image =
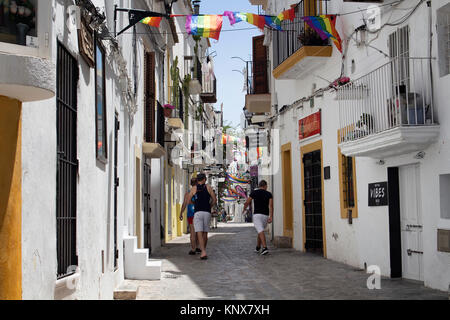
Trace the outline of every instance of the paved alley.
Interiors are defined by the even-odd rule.
[[[138,300],[250,300],[255,299],[268,300],[355,299],[448,299],[448,293],[428,289],[416,283],[400,280],[381,279],[382,290],[368,291],[366,284],[368,277],[363,271],[310,254],[306,254],[288,249],[277,249],[270,246],[271,254],[263,257],[253,252],[256,233],[252,224],[220,224],[216,231],[210,234],[208,261],[200,261],[199,256],[193,257],[188,255],[189,247],[189,238],[185,236],[169,243],[151,257],[163,260],[162,281],[132,281],[139,286]]]

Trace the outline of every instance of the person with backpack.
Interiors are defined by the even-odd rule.
[[[192,188],[189,194],[189,198],[195,198],[194,205],[195,206],[194,225],[201,251],[201,260],[207,260],[208,258],[206,250],[208,239],[208,234],[210,230],[211,214],[217,212],[211,209],[215,207],[217,200],[214,190],[211,186],[206,184],[207,179],[205,174],[199,174],[197,177],[197,185]]]

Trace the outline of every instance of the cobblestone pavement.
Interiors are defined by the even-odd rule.
[[[139,286],[138,300],[273,300],[350,299],[448,299],[448,293],[428,289],[417,283],[401,280],[381,279],[382,290],[368,290],[366,285],[368,276],[365,272],[346,265],[334,262],[312,254],[307,254],[288,249],[278,249],[269,246],[270,254],[264,257],[254,253],[256,234],[252,224],[219,224],[219,228],[210,234],[208,249],[209,261],[200,261],[199,256],[189,256],[189,237],[184,236],[167,244],[152,256],[153,259],[162,259],[162,281],[132,281]]]

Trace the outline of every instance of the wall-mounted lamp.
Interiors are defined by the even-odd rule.
[[[376,164],[381,166],[385,165],[386,161],[385,163],[385,160],[378,160],[380,161],[376,162]]]

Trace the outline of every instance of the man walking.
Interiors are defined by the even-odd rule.
[[[184,202],[181,211],[180,217],[180,221],[183,221],[183,213],[187,206],[187,216],[190,233],[191,250],[188,255],[195,255],[201,252],[198,245],[199,245],[194,226],[194,222],[195,208],[194,204],[195,198],[189,198],[189,191],[185,195]],[[192,178],[191,181],[191,187],[195,187],[197,184],[197,178]]]
[[[193,198],[195,195],[194,207],[195,205],[194,226],[195,230],[197,234],[198,239],[202,253],[201,254],[201,260],[207,260],[208,258],[206,250],[208,239],[208,234],[210,230],[211,214],[212,210],[210,209],[215,206],[217,202],[217,199],[214,191],[211,186],[206,184],[207,179],[205,174],[199,174],[197,178],[197,185],[192,188],[189,194],[189,198]]]
[[[254,210],[253,221],[258,234],[256,252],[262,255],[266,255],[269,253],[266,240],[265,234],[265,230],[268,224],[272,223],[273,219],[273,197],[271,193],[267,191],[268,186],[266,181],[262,180],[259,185],[259,189],[253,191],[244,206],[244,212],[250,206],[252,201],[254,201]]]

